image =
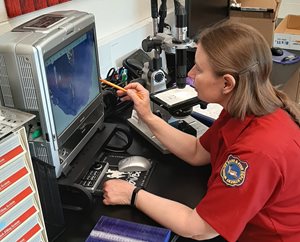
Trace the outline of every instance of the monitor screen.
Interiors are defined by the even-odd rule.
[[[57,50],[45,59],[45,67],[50,96],[53,115],[57,136],[60,136],[64,131],[89,105],[100,93],[98,78],[99,76],[97,66],[97,57],[94,30],[91,29]]]
[[[188,17],[187,21],[188,29],[188,38],[194,39],[198,33],[205,28],[210,26],[216,23],[224,20],[229,18],[230,0],[187,0],[185,1]]]

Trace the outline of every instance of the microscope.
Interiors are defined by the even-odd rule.
[[[178,0],[174,0],[176,23],[176,30],[175,37],[169,34],[164,33],[165,20],[167,12],[166,0],[161,0],[161,5],[158,12],[157,0],[151,0],[151,14],[153,21],[153,37],[149,36],[142,41],[142,47],[145,52],[149,52],[153,51],[153,57],[149,63],[148,68],[144,66],[144,77],[147,81],[147,88],[150,94],[152,112],[160,117],[173,126],[185,132],[198,137],[206,131],[208,127],[197,120],[190,115],[194,106],[199,104],[202,108],[206,108],[206,103],[198,99],[197,94],[193,87],[186,84],[187,70],[187,49],[195,47],[194,42],[187,37],[187,19],[185,7]],[[157,139],[143,122],[139,118],[133,109],[131,118],[128,119],[129,124],[139,133],[163,153],[170,153]],[[166,53],[174,57],[175,81],[171,79],[167,72],[163,67],[163,60],[162,56]]]

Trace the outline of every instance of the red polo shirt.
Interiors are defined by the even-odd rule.
[[[212,173],[208,183],[208,190],[206,195],[196,207],[198,214],[222,236],[229,241],[256,241],[269,242],[284,241],[293,242],[300,241],[300,129],[283,109],[279,109],[273,113],[262,117],[249,116],[243,121],[231,118],[229,114],[223,110],[219,117],[210,128],[200,139],[201,144],[211,155]]]

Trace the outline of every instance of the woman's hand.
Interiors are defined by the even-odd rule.
[[[153,114],[150,107],[150,99],[148,90],[147,90],[140,84],[136,82],[127,85],[125,88],[128,91],[125,93],[122,91],[118,90],[117,93],[120,96],[124,96],[122,95],[127,94],[126,96],[122,97],[122,100],[132,100],[134,103],[134,108],[141,119],[145,121],[147,118],[152,116]]]
[[[135,186],[128,182],[120,179],[113,179],[105,182],[103,186],[103,203],[106,205],[130,205],[132,193],[135,187]]]

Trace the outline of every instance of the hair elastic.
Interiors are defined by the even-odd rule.
[[[132,193],[131,200],[130,205],[131,203],[131,206],[135,207],[135,201],[137,193],[143,188],[141,187],[135,187],[135,188]]]

